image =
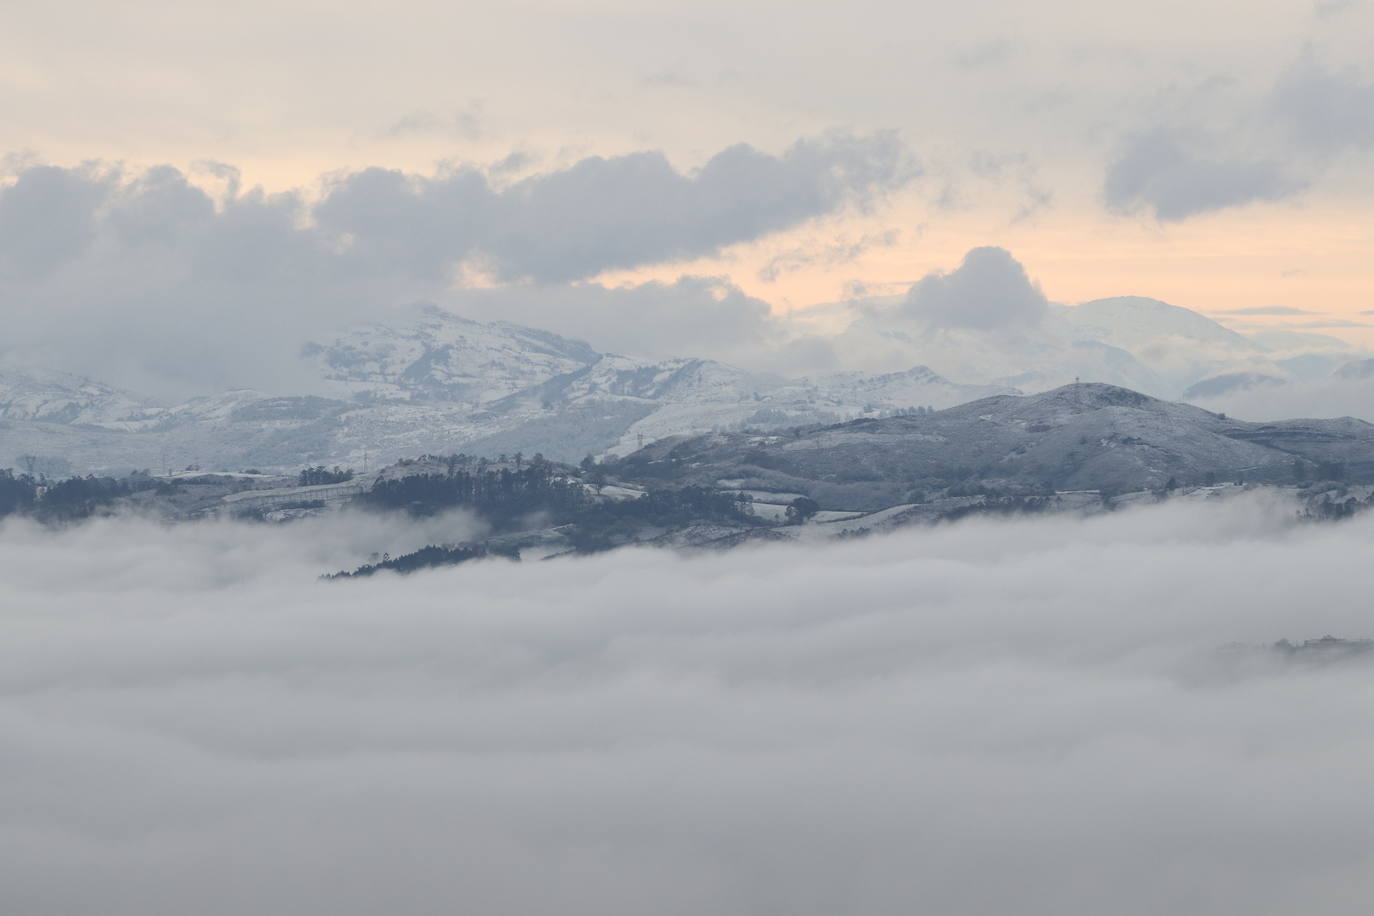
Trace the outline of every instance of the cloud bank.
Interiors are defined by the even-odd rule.
[[[1349,371],[1345,377],[1338,372],[1331,377],[1238,389],[1216,397],[1192,399],[1192,403],[1242,419],[1260,422],[1279,417],[1335,417],[1348,416],[1374,423],[1374,376],[1359,377],[1355,371]]]
[[[424,299],[464,310],[464,297],[484,298],[459,282],[467,270],[484,273],[506,285],[508,302],[524,298],[558,309],[561,297],[582,303],[591,318],[582,332],[575,314],[529,321],[587,337],[604,328],[640,325],[637,339],[620,334],[597,346],[614,347],[646,338],[669,311],[656,306],[667,299],[702,326],[724,315],[720,335],[758,334],[760,304],[717,281],[691,279],[624,292],[580,282],[608,269],[636,267],[710,254],[852,206],[861,208],[911,180],[920,170],[899,137],[890,132],[859,136],[834,132],[801,140],[775,156],[742,144],[720,151],[694,172],[678,172],[660,152],[594,158],[503,185],[476,167],[455,167],[427,177],[374,168],[334,177],[317,200],[301,191],[277,194],[241,190],[235,170],[213,163],[198,177],[164,166],[133,174],[101,163],[74,168],[23,165],[0,190],[0,301],[12,303],[0,345],[0,359],[59,368],[173,399],[246,385],[294,393],[309,383],[295,355],[305,341],[358,319],[385,319],[386,309]],[[212,179],[225,187],[217,198],[200,185]],[[693,343],[661,332],[656,342]],[[600,313],[617,319],[597,324]]]
[[[606,271],[716,254],[725,246],[762,237],[905,185],[920,171],[896,133],[882,132],[863,137],[834,133],[797,143],[775,157],[742,143],[720,151],[692,175],[678,172],[661,152],[646,152],[610,158],[589,157],[563,170],[529,178],[497,189],[479,172],[468,168],[429,179],[381,169],[369,169],[340,180],[314,210],[322,226],[350,237],[359,252],[386,259],[410,251],[437,267],[475,254],[500,281],[572,282]]]
[[[482,564],[401,579],[321,584],[314,574],[376,544],[313,543],[295,528],[168,528],[117,520],[54,533],[13,525],[0,530],[0,719],[6,738],[0,794],[0,882],[9,908],[26,916],[441,913],[701,914],[1122,913],[1182,911],[1363,913],[1374,885],[1368,737],[1355,727],[1371,701],[1368,667],[1282,668],[1217,646],[1323,635],[1369,635],[1365,584],[1352,574],[1374,546],[1374,518],[1339,526],[1294,526],[1274,503],[1244,499],[1224,504],[1174,504],[1106,517],[954,525],[850,543],[681,558],[663,551],[616,554],[575,562]]]
[[[909,291],[903,304],[904,313],[937,328],[963,328],[983,331],[1008,328],[1022,328],[1039,324],[1048,310],[1048,301],[1037,285],[1030,280],[1023,265],[1004,249],[996,247],[979,247],[968,252],[958,268],[948,273],[932,273],[914,285]]]
[[[1162,128],[1126,137],[1107,169],[1103,194],[1108,207],[1125,213],[1143,207],[1162,221],[1177,221],[1208,212],[1258,202],[1280,200],[1306,188],[1307,181],[1290,175],[1280,162],[1228,151],[1208,151],[1212,140]]]
[[[1225,209],[1295,197],[1323,182],[1338,164],[1374,146],[1374,85],[1358,65],[1336,63],[1323,48],[1310,43],[1286,66],[1273,72],[1263,90],[1234,94],[1233,79],[1218,74],[1191,91],[1160,90],[1161,99],[1141,119],[1151,126],[1125,131],[1106,167],[1102,195],[1107,208],[1120,212],[1146,211],[1162,222],[1174,222]]]

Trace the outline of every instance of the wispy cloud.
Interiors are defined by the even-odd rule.
[[[1257,306],[1232,309],[1214,310],[1212,314],[1225,315],[1264,316],[1286,316],[1318,314],[1311,310],[1287,306]]]
[[[483,135],[483,103],[478,100],[472,100],[459,110],[443,115],[427,110],[413,111],[397,119],[377,133],[381,138],[397,139],[426,134],[449,136],[471,141],[480,139]]]
[[[14,181],[0,188],[0,300],[27,304],[8,321],[0,355],[73,371],[143,392],[175,398],[244,386],[283,390],[302,383],[297,348],[320,332],[420,300],[453,301],[467,295],[479,306],[491,298],[456,286],[466,270],[497,280],[516,303],[540,302],[547,312],[529,320],[580,337],[600,328],[595,316],[608,316],[607,348],[634,337],[691,344],[711,329],[753,342],[768,331],[767,305],[744,295],[727,280],[691,280],[616,292],[583,282],[602,272],[718,254],[730,245],[758,240],[817,218],[870,205],[915,179],[921,169],[902,139],[891,132],[862,135],[831,133],[801,140],[775,155],[741,144],[722,149],[697,170],[679,171],[658,151],[589,158],[515,179],[475,166],[450,166],[428,176],[377,168],[329,176],[323,196],[242,189],[237,171],[214,164],[223,193],[215,197],[176,168],[161,167],[135,173],[99,163],[73,168],[21,164]],[[883,243],[881,235],[851,243],[863,248]],[[525,172],[528,158],[500,165]],[[499,318],[529,311],[509,306]],[[582,315],[566,303],[582,302]]]
[[[897,228],[881,232],[866,234],[853,241],[843,237],[835,241],[818,245],[794,247],[774,255],[758,273],[758,278],[765,283],[774,283],[783,275],[814,267],[832,268],[851,263],[872,250],[894,247],[900,241],[902,233]]]
[[[1282,326],[1287,327],[1305,329],[1340,328],[1353,328],[1370,327],[1370,323],[1343,319],[1327,319],[1315,321],[1287,323]]]

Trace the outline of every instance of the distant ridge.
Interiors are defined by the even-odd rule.
[[[923,490],[955,487],[968,480],[983,486],[1042,491],[1089,489],[1112,492],[1236,481],[1288,483],[1334,473],[1352,480],[1374,481],[1374,425],[1348,418],[1250,423],[1110,385],[1081,382],[1034,395],[990,397],[926,415],[873,419],[795,430],[791,435],[725,434],[681,438],[656,443],[624,460],[639,473],[660,473],[691,484],[723,479],[748,481],[747,486],[804,493],[829,506],[868,509],[900,502]]]
[[[588,344],[505,322],[475,322],[431,306],[419,306],[389,324],[368,323],[302,349],[302,372],[309,394],[273,394],[241,388],[162,407],[89,380],[42,370],[0,373],[1,467],[20,464],[20,456],[36,456],[74,472],[177,468],[294,470],[304,465],[372,466],[424,453],[536,454],[576,462],[587,454],[625,453],[662,436],[742,427],[777,428],[941,407],[1011,389],[1003,386],[960,385],[921,367],[878,375],[851,372],[789,380],[704,359],[684,358],[652,361],[599,353]]]

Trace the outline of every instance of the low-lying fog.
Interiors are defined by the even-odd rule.
[[[1284,665],[1272,653],[1220,651],[1227,643],[1373,634],[1374,516],[1339,525],[1293,525],[1290,509],[1260,496],[1217,504],[1173,504],[1084,520],[977,521],[829,545],[782,546],[687,557],[644,550],[553,563],[492,561],[404,577],[321,583],[316,575],[365,561],[370,551],[408,549],[394,520],[272,527],[103,521],[55,533],[16,523],[0,528],[0,911],[27,916],[542,914],[955,914],[1366,913],[1374,892],[1374,664]],[[409,538],[459,537],[468,522],[453,517]]]

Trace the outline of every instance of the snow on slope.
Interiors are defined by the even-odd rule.
[[[892,362],[919,354],[941,363],[879,374],[852,371],[790,380],[701,359],[645,360],[599,353],[587,344],[509,323],[472,321],[431,306],[418,307],[390,324],[363,324],[305,347],[302,358],[320,380],[313,393],[278,398],[244,388],[161,408],[88,380],[52,373],[0,373],[0,468],[27,454],[66,454],[79,470],[200,465],[222,469],[293,469],[305,463],[369,465],[424,453],[527,453],[574,461],[586,454],[625,454],[643,443],[678,434],[747,428],[773,429],[887,415],[917,407],[944,408],[991,395],[1048,388],[1075,379],[1106,379],[1136,390],[1174,398],[1201,366],[1254,373],[1259,348],[1202,316],[1152,300],[1120,299],[1059,308],[1033,333],[995,340],[967,332],[918,333],[870,326],[848,334],[849,345],[876,333]],[[986,384],[953,383],[942,365],[965,371]],[[1168,375],[1163,377],[1121,346],[1137,347]],[[1282,377],[1286,370],[1269,362],[1261,370]]]
[[[273,397],[250,389],[233,390],[168,407],[148,407],[88,382],[83,390],[71,378],[43,393],[31,382],[0,384],[0,404],[11,404],[0,442],[0,467],[15,463],[16,455],[62,453],[80,470],[179,467],[289,469],[308,463],[371,465],[424,453],[527,453],[574,461],[589,453],[625,452],[663,436],[722,428],[775,427],[829,422],[920,406],[943,407],[1007,389],[957,385],[923,367],[876,377],[858,372],[791,381],[703,359],[648,361],[597,352],[584,343],[505,323],[471,321],[433,307],[418,307],[392,325],[365,324],[305,347],[302,357],[319,377],[318,394]],[[79,435],[71,423],[89,423]]]
[[[1252,341],[1197,312],[1150,298],[1129,296],[1093,300],[1069,307],[1060,306],[1054,311],[1077,329],[1084,339],[1096,339],[1138,355],[1161,340],[1178,339],[1238,352],[1254,352],[1260,349]]]
[[[923,364],[941,375],[968,383],[1011,386],[1027,391],[1042,391],[1078,380],[1108,383],[1166,398],[1176,398],[1188,387],[1208,377],[1242,372],[1286,377],[1291,373],[1281,362],[1331,348],[1318,341],[1290,340],[1279,352],[1269,342],[1238,333],[1197,312],[1145,297],[1119,297],[1090,301],[1077,306],[1051,305],[1047,313],[1036,321],[1007,326],[973,327],[933,324],[902,309],[866,303],[850,326],[831,342],[840,359],[849,364],[883,366]]]
[[[1076,340],[1102,343],[1128,352],[1158,376],[1165,395],[1177,396],[1186,388],[1209,376],[1242,372],[1275,374],[1275,369],[1263,347],[1241,334],[1225,327],[1202,314],[1157,300],[1141,297],[1117,297],[1086,302],[1076,306],[1055,308],[1055,316],[1068,323]]]
[[[145,416],[152,408],[149,403],[130,394],[86,378],[52,370],[22,368],[0,368],[0,418],[14,420],[31,420],[76,425],[102,425]]]
[[[408,399],[435,399],[475,406],[492,402],[595,362],[601,356],[588,345],[542,331],[501,322],[484,323],[466,319],[433,306],[418,306],[401,320],[390,325],[370,324],[354,327],[329,343],[308,343],[302,356],[315,364],[324,383],[323,393],[337,397],[385,400]]]

